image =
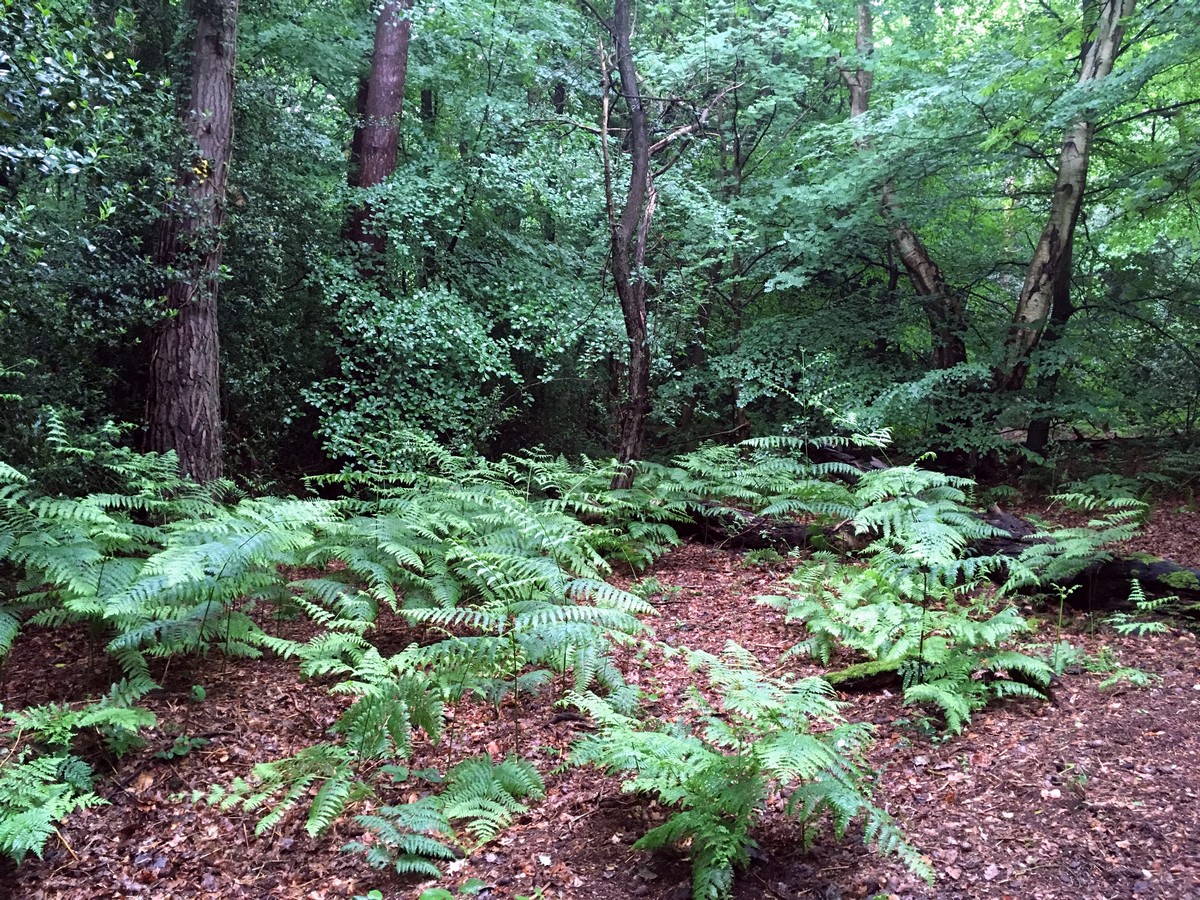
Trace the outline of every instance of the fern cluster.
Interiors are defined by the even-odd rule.
[[[373,835],[370,843],[352,842],[343,849],[364,853],[368,863],[377,868],[390,868],[400,873],[413,872],[436,877],[440,874],[432,860],[452,859],[456,853],[441,838],[451,839],[466,849],[489,842],[525,810],[524,798],[539,799],[545,795],[545,786],[538,772],[527,761],[511,756],[497,765],[489,758],[480,756],[463,761],[448,771],[440,792],[400,806],[386,806],[373,813],[357,815],[355,821]]]
[[[140,744],[139,731],[156,723],[154,715],[133,705],[152,685],[125,682],[115,685],[110,693],[101,700],[79,706],[52,704],[0,713],[12,726],[0,735],[0,851],[19,863],[29,852],[41,856],[47,840],[56,832],[56,824],[76,810],[104,803],[93,791],[94,770],[80,746],[86,736],[97,738],[117,757]]]
[[[444,778],[435,770],[412,771],[396,763],[381,766],[366,778],[357,777],[362,760],[350,744],[323,743],[305,749],[290,758],[257,765],[250,779],[237,779],[227,788],[219,786],[195,797],[224,810],[240,808],[253,813],[265,810],[254,830],[259,836],[276,826],[291,809],[303,801],[309,804],[305,828],[313,836],[324,834],[352,805],[370,805],[394,785],[441,786],[440,790],[404,804],[387,805],[355,815],[355,822],[371,835],[370,840],[346,843],[344,850],[362,853],[373,867],[438,877],[437,862],[456,858],[456,848],[468,849],[491,840],[526,809],[523,799],[544,797],[545,786],[538,772],[528,762],[512,756],[497,765],[487,757],[470,758],[452,768]]]
[[[251,657],[265,650],[297,659],[301,672],[352,698],[329,739],[207,794],[210,802],[260,813],[259,831],[270,829],[297,807],[307,807],[306,829],[317,835],[358,804],[384,802],[386,777],[438,779],[402,769],[418,733],[438,741],[447,704],[472,696],[497,705],[508,696],[537,691],[561,674],[570,680],[572,694],[603,726],[576,751],[576,760],[637,773],[630,784],[681,806],[679,815],[644,839],[646,847],[692,836],[701,895],[720,895],[751,845],[750,830],[771,791],[784,791],[796,815],[811,824],[827,811],[839,835],[854,816],[865,816],[869,840],[921,867],[889,821],[868,799],[860,757],[867,731],[840,722],[824,683],[780,681],[763,675],[749,655],[732,646],[721,659],[694,654],[692,663],[723,696],[724,714],[693,698],[701,729],[647,730],[630,717],[637,699],[611,658],[612,645],[640,634],[651,604],[606,582],[613,556],[641,564],[679,540],[672,526],[713,505],[765,515],[804,515],[829,522],[847,520],[870,541],[866,571],[824,558],[798,577],[797,596],[780,601],[810,629],[802,648],[827,661],[840,646],[901,671],[909,700],[937,703],[956,729],[980,703],[1044,684],[1035,660],[1002,648],[1024,625],[1011,609],[981,616],[965,599],[994,561],[970,558],[965,547],[989,530],[966,511],[969,483],[907,467],[861,473],[842,463],[814,464],[807,440],[775,439],[689,453],[665,465],[640,463],[633,488],[612,491],[613,464],[529,454],[491,462],[457,457],[428,441],[412,441],[405,470],[351,472],[325,479],[341,499],[248,498],[225,483],[198,488],[175,477],[173,457],[118,455],[102,460],[112,490],[80,498],[48,497],[20,473],[0,464],[0,564],[15,574],[14,588],[0,596],[0,656],[10,647],[24,621],[49,626],[82,621],[102,635],[127,676],[126,694],[149,691],[152,658],[214,651]],[[478,842],[488,839],[541,784],[532,768],[512,760],[454,769],[442,790],[411,806],[381,806],[365,812],[372,862],[424,872],[459,822]],[[10,755],[8,765],[31,784],[47,784],[53,758],[55,784],[70,784],[52,717],[34,727],[47,734],[47,750]],[[258,603],[307,615],[320,629],[302,644],[268,633],[253,614]],[[382,608],[420,627],[424,641],[385,655],[371,640]],[[82,791],[46,795],[45,807],[59,816]],[[77,727],[105,729],[111,724],[96,718]]]
[[[1045,662],[1008,646],[1029,627],[1008,602],[991,598],[985,588],[986,576],[1005,567],[1005,559],[969,555],[972,542],[998,535],[998,531],[975,516],[969,508],[971,482],[907,465],[868,473],[854,486],[854,500],[861,505],[851,520],[856,531],[868,537],[862,564],[842,563],[830,553],[818,553],[792,576],[792,594],[759,598],[763,602],[784,610],[789,621],[802,621],[808,635],[791,652],[807,654],[828,664],[840,649],[866,660],[830,676],[835,682],[892,671],[902,677],[905,702],[935,705],[943,714],[949,731],[960,732],[974,712],[997,698],[1043,697],[1053,672]]]
[[[1137,534],[1145,520],[1148,508],[1144,501],[1124,496],[1106,497],[1086,492],[1074,492],[1055,495],[1053,499],[1068,509],[1092,515],[1083,527],[1045,528],[1030,536],[1029,545],[1010,565],[1006,589],[1012,590],[1049,584],[1069,582],[1086,569],[1112,558],[1108,545],[1127,540]]]
[[[864,839],[882,853],[896,855],[923,877],[932,879],[930,867],[907,842],[891,818],[871,801],[868,774],[862,759],[871,739],[870,726],[842,721],[831,687],[821,679],[778,679],[765,674],[754,655],[730,641],[720,656],[689,651],[688,664],[703,675],[720,701],[715,705],[697,690],[692,693],[688,713],[696,724],[646,724],[619,712],[595,695],[573,695],[570,700],[597,721],[598,731],[579,740],[572,753],[572,762],[628,775],[624,789],[656,796],[664,805],[679,808],[666,823],[643,835],[634,848],[651,850],[688,842],[693,863],[693,896],[699,900],[717,900],[731,895],[734,871],[748,864],[755,843],[751,832],[775,795],[785,798],[787,813],[801,821],[803,842],[811,843],[825,818],[840,838],[855,818],[864,818]]]

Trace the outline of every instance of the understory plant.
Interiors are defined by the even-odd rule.
[[[434,877],[441,875],[437,865],[493,838],[526,809],[523,800],[542,798],[545,788],[541,777],[529,762],[512,755],[499,764],[484,756],[470,758],[454,766],[443,776],[437,769],[413,770],[394,763],[380,764],[364,776],[363,758],[347,745],[324,743],[304,749],[290,758],[257,765],[250,779],[236,779],[230,787],[215,786],[204,796],[195,797],[224,810],[240,808],[252,813],[264,812],[254,830],[259,836],[274,827],[301,798],[310,804],[304,829],[312,836],[324,835],[352,803],[364,809],[353,818],[371,837],[346,844],[344,850],[363,854],[371,867]],[[409,792],[420,787],[422,796],[407,803],[379,803],[400,788]]]
[[[570,761],[625,775],[624,790],[654,796],[673,811],[668,821],[642,836],[633,847],[644,850],[686,845],[693,861],[693,896],[698,900],[717,900],[731,895],[735,870],[748,864],[756,843],[751,833],[776,796],[784,801],[785,812],[799,822],[801,841],[808,846],[826,820],[837,838],[842,837],[854,819],[862,818],[864,839],[884,855],[896,855],[921,877],[932,880],[930,866],[906,840],[889,815],[871,801],[870,771],[863,758],[872,738],[871,726],[844,722],[829,683],[817,678],[796,679],[771,677],[750,652],[730,641],[720,656],[684,650],[689,666],[703,675],[709,690],[692,689],[685,715],[675,723],[648,723],[621,713],[593,694],[573,694],[568,701],[589,714],[599,727],[576,743]]]
[[[901,677],[906,704],[933,704],[943,713],[948,730],[958,733],[969,722],[971,714],[997,699],[1012,697],[1043,698],[1053,671],[1042,659],[1010,648],[1010,643],[1029,630],[1029,624],[1007,602],[997,610],[971,596],[981,585],[970,582],[952,589],[926,578],[926,573],[907,573],[841,563],[829,554],[820,554],[792,576],[794,594],[761,597],[759,601],[783,610],[788,621],[802,621],[808,636],[788,653],[808,655],[828,665],[838,653],[848,653],[861,660],[828,676],[836,684],[892,672]]]
[[[1069,582],[1086,569],[1113,558],[1109,546],[1129,539],[1139,532],[1148,514],[1148,506],[1144,501],[1126,496],[1107,496],[1081,491],[1053,495],[1052,499],[1066,509],[1091,516],[1083,525],[1064,527],[1046,527],[1029,536],[1027,547],[1014,559],[1006,561],[1008,576],[1004,589],[1013,590]]]
[[[96,806],[106,802],[93,792],[95,773],[93,764],[98,751],[119,757],[142,743],[138,732],[155,724],[155,715],[134,705],[153,685],[123,680],[100,700],[84,704],[48,704],[20,710],[0,710],[0,716],[11,724],[0,736],[0,851],[19,864],[30,852],[40,857],[49,838],[56,833],[58,823],[77,809]]]
[[[838,652],[848,653],[856,663],[830,676],[837,683],[891,672],[900,676],[906,703],[934,705],[943,713],[949,731],[960,732],[974,712],[996,699],[1015,697],[1043,698],[1053,672],[1043,660],[1012,648],[1012,642],[1030,627],[1012,605],[987,588],[987,576],[1005,565],[1000,558],[969,555],[971,542],[1000,535],[997,530],[973,515],[968,505],[971,482],[907,465],[864,474],[853,492],[859,508],[849,523],[867,542],[859,563],[844,563],[830,553],[819,553],[792,575],[791,594],[758,598],[784,611],[788,621],[802,622],[808,635],[790,651],[809,655],[828,665]]]

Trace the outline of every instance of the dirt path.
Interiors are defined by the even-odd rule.
[[[1101,675],[1079,671],[1058,680],[1051,703],[1010,704],[979,712],[964,736],[944,741],[919,729],[918,715],[889,691],[848,695],[847,719],[874,722],[879,734],[870,762],[878,769],[879,797],[939,872],[933,889],[867,851],[853,832],[840,844],[825,835],[807,852],[800,847],[798,826],[772,812],[760,827],[754,863],[736,882],[739,899],[808,897],[1055,898],[1200,897],[1200,651],[1194,634],[1177,630],[1145,639],[1072,633],[1071,640],[1098,654],[1102,648],[1162,678],[1153,688],[1097,690]],[[359,835],[346,823],[319,841],[307,837],[295,815],[271,835],[254,839],[252,818],[190,804],[190,793],[247,773],[253,763],[293,752],[321,739],[346,702],[299,680],[290,662],[232,661],[223,673],[204,673],[205,701],[188,699],[193,676],[178,662],[151,704],[165,722],[187,719],[186,733],[211,742],[175,760],[155,758],[177,735],[160,729],[147,748],[124,759],[99,790],[112,804],[78,814],[62,828],[63,843],[51,842],[43,860],[0,871],[0,894],[16,898],[172,897],[349,898],[377,887],[388,897],[416,897],[424,887],[373,871],[337,847]],[[689,863],[680,855],[634,853],[630,846],[646,829],[665,820],[666,810],[620,793],[619,782],[588,770],[554,774],[581,723],[561,717],[550,701],[524,702],[521,709],[460,708],[441,748],[420,747],[417,760],[442,764],[481,751],[501,755],[512,749],[520,717],[521,749],[547,775],[548,797],[502,836],[452,867],[442,885],[452,890],[471,877],[492,886],[477,896],[664,900],[689,897]],[[715,651],[734,638],[772,668],[798,635],[776,611],[753,604],[785,571],[746,565],[741,554],[686,545],[660,561],[651,574],[668,590],[656,597],[658,641]],[[24,637],[8,664],[1,694],[5,707],[81,695],[67,677],[79,667],[74,643],[58,632]],[[628,678],[656,697],[648,711],[661,718],[677,715],[688,672],[653,649],[621,652]],[[409,638],[401,622],[384,622],[375,639],[401,647]],[[107,672],[97,671],[96,686],[106,685]]]

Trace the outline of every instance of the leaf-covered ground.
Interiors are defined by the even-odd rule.
[[[879,797],[937,869],[938,881],[932,889],[866,850],[853,832],[839,844],[826,835],[804,851],[797,826],[773,812],[762,825],[753,865],[737,879],[738,898],[930,897],[935,898],[1179,898],[1200,896],[1200,657],[1195,633],[1176,627],[1164,635],[1126,639],[1076,618],[1067,622],[1070,641],[1162,677],[1154,687],[1097,689],[1104,676],[1078,669],[1056,680],[1051,703],[1016,703],[979,712],[964,735],[944,741],[888,688],[846,695],[846,717],[876,724],[879,734],[871,759],[878,773]],[[254,819],[191,804],[190,794],[246,774],[254,763],[293,752],[322,739],[346,703],[298,677],[288,661],[173,660],[150,704],[163,722],[183,723],[151,732],[149,746],[116,763],[98,790],[111,804],[71,817],[42,859],[0,869],[0,894],[16,898],[172,897],[347,898],[378,888],[386,897],[415,897],[428,885],[391,879],[337,848],[360,835],[346,822],[321,839],[308,838],[297,815],[265,837],[254,838]],[[491,885],[480,896],[496,898],[689,898],[687,858],[634,852],[632,842],[667,815],[663,809],[621,793],[619,781],[590,771],[555,772],[584,721],[557,708],[550,697],[492,708],[458,707],[440,747],[420,746],[418,762],[445,764],[481,751],[502,755],[514,749],[535,760],[547,778],[548,796],[502,836],[452,865],[442,884],[452,890],[472,877]],[[787,568],[749,565],[740,552],[686,545],[663,558],[650,573],[663,585],[654,627],[661,642],[715,651],[731,638],[755,653],[770,669],[785,666],[807,675],[820,669],[778,659],[797,639],[797,629],[751,598],[772,589]],[[0,696],[5,708],[85,696],[106,689],[111,673],[84,633],[32,632],[23,638],[3,669]],[[647,712],[662,717],[678,716],[690,674],[678,659],[625,647],[619,654],[628,678],[653,696]],[[1163,509],[1132,547],[1194,565],[1200,562],[1200,514]],[[389,618],[375,636],[382,649],[394,651],[415,638],[401,621]],[[210,742],[180,756],[163,758],[181,734]],[[1045,613],[1039,640],[1055,640],[1056,616]],[[302,638],[308,626],[295,621],[279,627]],[[206,687],[203,702],[191,698],[194,683]]]

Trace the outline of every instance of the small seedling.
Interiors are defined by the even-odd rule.
[[[785,560],[785,557],[773,548],[766,548],[747,552],[743,558],[742,565],[746,568],[757,566],[770,566],[782,564]]]
[[[154,754],[155,758],[170,760],[183,757],[195,750],[208,745],[210,741],[205,738],[186,735],[179,735],[175,739],[171,747],[166,750],[160,751]]]
[[[459,887],[457,895],[445,888],[437,887],[428,889],[421,893],[418,900],[456,900],[456,897],[475,896],[489,889],[489,884],[477,878],[469,878]]]
[[[680,586],[663,584],[656,576],[649,576],[636,582],[630,586],[629,592],[648,602],[655,597],[661,597],[666,602],[673,602],[683,590]]]

